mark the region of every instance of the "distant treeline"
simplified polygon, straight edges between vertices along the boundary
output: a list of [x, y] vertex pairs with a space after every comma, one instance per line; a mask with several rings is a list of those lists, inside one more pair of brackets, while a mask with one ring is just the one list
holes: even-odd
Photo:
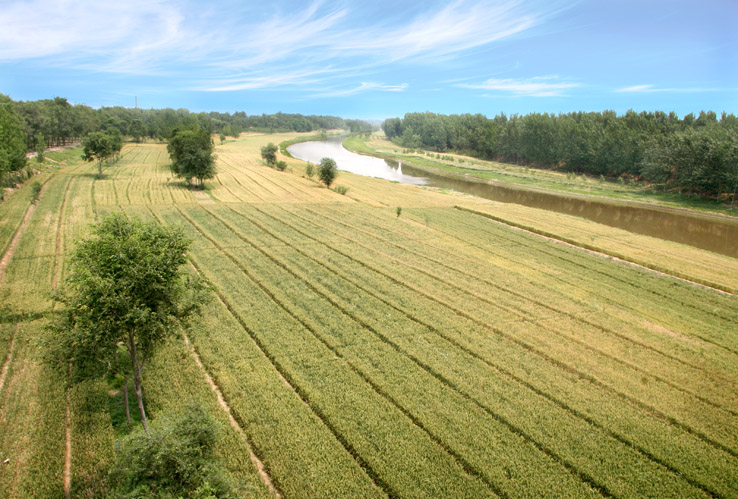
[[252, 129], [274, 132], [294, 131], [299, 132], [308, 132], [320, 129], [344, 129], [358, 132], [372, 130], [369, 123], [357, 120], [347, 120], [333, 116], [308, 116], [280, 113], [268, 115], [264, 114], [248, 116], [245, 112], [226, 113], [212, 112], [192, 113], [186, 109], [146, 109], [115, 107], [106, 107], [95, 109], [85, 105], [72, 105], [63, 97], [43, 100], [11, 102], [21, 121], [22, 130], [25, 134], [28, 149], [33, 150], [41, 134], [48, 146], [62, 145], [79, 140], [90, 132], [117, 128], [123, 135], [138, 139], [147, 138], [169, 139], [176, 127], [197, 125], [211, 133], [222, 133], [228, 136], [237, 136], [240, 132]]
[[640, 179], [667, 189], [719, 199], [734, 201], [738, 187], [738, 119], [732, 114], [723, 113], [719, 120], [714, 112], [701, 112], [698, 117], [690, 114], [681, 119], [674, 113], [629, 111], [620, 117], [612, 111], [586, 113], [582, 112], [555, 115], [534, 113], [523, 116], [501, 114], [490, 119], [480, 114], [442, 115], [431, 113], [408, 113], [402, 118], [387, 119], [382, 125], [387, 137], [403, 147], [431, 149], [437, 151], [454, 151], [486, 159], [587, 174]]

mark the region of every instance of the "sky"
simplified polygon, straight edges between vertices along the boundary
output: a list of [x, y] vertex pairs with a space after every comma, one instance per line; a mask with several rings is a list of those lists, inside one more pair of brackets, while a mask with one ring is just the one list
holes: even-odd
[[37, 100], [61, 96], [76, 104], [153, 108], [186, 108], [193, 112], [302, 113], [375, 120], [401, 116], [408, 112], [507, 114], [539, 112], [560, 113], [579, 111], [674, 111], [681, 116], [705, 110], [738, 114], [738, 0], [371, 0], [263, 0], [259, 1], [129, 0], [110, 2], [83, 0], [2, 0], [0, 12], [0, 92], [16, 100]]

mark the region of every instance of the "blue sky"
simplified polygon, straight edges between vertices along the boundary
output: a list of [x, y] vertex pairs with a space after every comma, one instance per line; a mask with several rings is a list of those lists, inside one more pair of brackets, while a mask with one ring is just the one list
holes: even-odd
[[283, 112], [336, 115], [348, 118], [381, 119], [416, 112], [507, 114], [537, 112], [656, 110], [675, 111], [680, 115], [705, 110], [738, 114], [738, 0], [584, 0], [328, 1], [250, 1], [127, 0], [112, 3], [97, 1], [3, 0], [0, 12], [0, 92], [16, 100], [33, 100], [61, 96], [92, 107], [120, 105], [133, 108], [135, 96], [141, 108], [187, 108], [193, 111], [244, 111], [248, 114]]

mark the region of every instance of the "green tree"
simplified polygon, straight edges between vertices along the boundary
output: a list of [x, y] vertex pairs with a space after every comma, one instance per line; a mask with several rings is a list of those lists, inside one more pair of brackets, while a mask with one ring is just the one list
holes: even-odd
[[23, 130], [21, 124], [21, 120], [15, 110], [11, 100], [0, 93], [0, 174], [10, 171], [19, 171], [25, 166], [26, 162], [25, 154], [26, 152], [26, 134]]
[[197, 179], [197, 184], [201, 189], [204, 185], [204, 180], [215, 176], [215, 156], [213, 152], [214, 145], [210, 134], [204, 129], [197, 127], [174, 130], [167, 147], [171, 160], [171, 170], [178, 177], [185, 178], [186, 182], [191, 185], [193, 179]]
[[337, 176], [337, 166], [334, 160], [326, 157], [321, 159], [319, 166], [318, 176], [320, 181], [326, 185], [326, 187], [330, 188], [330, 186], [334, 181]]
[[35, 146], [37, 155], [36, 158], [39, 163], [44, 162], [44, 154], [46, 147], [45, 140], [43, 134], [39, 134], [36, 139], [36, 142]]
[[128, 130], [128, 134], [133, 137], [134, 141], [138, 143], [142, 141], [142, 137], [146, 136], [147, 131], [145, 125], [141, 119], [134, 119], [131, 123]]
[[190, 242], [182, 228], [127, 218], [123, 214], [114, 213], [93, 227], [92, 236], [77, 242], [70, 261], [70, 271], [64, 293], [59, 297], [68, 307], [55, 329], [60, 336], [61, 358], [72, 359], [78, 376], [82, 378], [105, 374], [114, 363], [119, 344], [124, 344], [127, 350], [142, 424], [147, 432], [148, 427], [143, 398], [142, 372], [147, 359], [156, 345], [198, 313], [201, 301], [205, 298], [204, 287], [199, 279], [185, 276], [181, 270], [187, 259], [186, 255]]
[[271, 142], [261, 148], [261, 155], [264, 160], [270, 167], [274, 167], [277, 161], [277, 146]]
[[114, 146], [112, 137], [108, 134], [104, 132], [92, 132], [83, 140], [83, 150], [82, 159], [91, 162], [96, 160], [98, 163], [98, 178], [102, 178], [102, 165], [104, 161], [108, 160], [114, 156]]
[[111, 473], [111, 488], [118, 497], [171, 497], [201, 499], [213, 497], [232, 497], [233, 487], [230, 478], [218, 463], [213, 451], [217, 442], [216, 425], [200, 406], [191, 405], [177, 413], [162, 415], [152, 422], [151, 432], [136, 431], [122, 440], [116, 463]]

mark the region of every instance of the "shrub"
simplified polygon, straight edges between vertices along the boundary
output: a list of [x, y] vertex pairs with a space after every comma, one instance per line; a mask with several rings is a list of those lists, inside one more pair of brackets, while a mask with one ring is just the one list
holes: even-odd
[[122, 440], [116, 463], [110, 475], [111, 488], [117, 497], [179, 497], [184, 498], [227, 497], [233, 494], [233, 487], [227, 475], [214, 460], [213, 452], [217, 439], [215, 424], [202, 408], [191, 404], [179, 413], [161, 416], [152, 423], [149, 435], [140, 428]]
[[315, 172], [314, 169], [314, 165], [311, 163], [307, 163], [305, 170], [306, 175], [310, 178], [312, 178]]
[[274, 164], [274, 168], [280, 171], [285, 171], [286, 167], [287, 169], [287, 164], [285, 161], [281, 160], [279, 161], [278, 161]]
[[31, 202], [34, 204], [38, 201], [39, 197], [42, 187], [41, 183], [37, 181], [34, 181], [31, 187]]
[[338, 185], [334, 188], [335, 192], [336, 192], [342, 195], [345, 195], [348, 190], [348, 187], [342, 185]]

